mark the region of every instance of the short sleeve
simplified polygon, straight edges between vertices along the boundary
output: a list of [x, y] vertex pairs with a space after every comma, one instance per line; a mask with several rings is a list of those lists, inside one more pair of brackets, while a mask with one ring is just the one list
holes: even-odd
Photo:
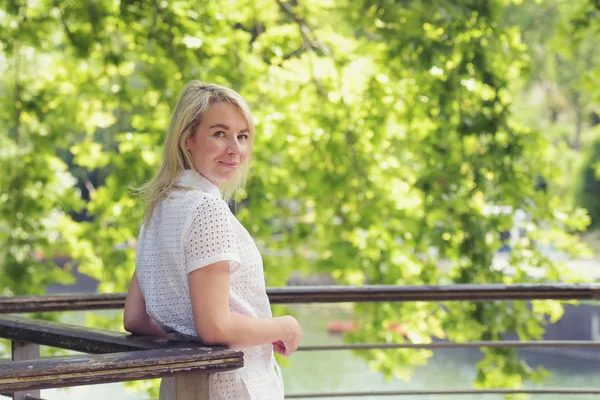
[[237, 249], [237, 245], [234, 222], [234, 218], [225, 202], [220, 198], [206, 196], [198, 208], [198, 212], [191, 224], [187, 236], [184, 240], [185, 250], [186, 274], [195, 270], [220, 261], [230, 261], [230, 268], [232, 272], [240, 266], [240, 258]]

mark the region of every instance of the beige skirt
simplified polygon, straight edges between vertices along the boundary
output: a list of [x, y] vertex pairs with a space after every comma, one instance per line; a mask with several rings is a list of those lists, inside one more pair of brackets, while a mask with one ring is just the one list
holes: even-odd
[[[244, 367], [233, 371], [214, 373], [209, 376], [209, 400], [284, 400], [284, 386], [280, 368], [273, 356], [268, 360], [253, 359], [250, 357], [245, 357], [244, 362]], [[163, 378], [161, 382], [159, 400], [175, 400], [176, 390], [175, 377]]]

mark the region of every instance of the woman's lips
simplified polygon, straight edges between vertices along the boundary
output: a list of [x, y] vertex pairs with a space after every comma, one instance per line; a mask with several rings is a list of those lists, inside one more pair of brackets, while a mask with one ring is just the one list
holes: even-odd
[[232, 168], [234, 169], [238, 167], [239, 164], [236, 162], [229, 162], [219, 161], [219, 163], [220, 163], [227, 167]]

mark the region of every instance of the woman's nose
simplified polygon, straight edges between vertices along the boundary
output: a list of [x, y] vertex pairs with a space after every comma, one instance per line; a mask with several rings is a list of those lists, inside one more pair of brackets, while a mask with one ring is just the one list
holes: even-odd
[[240, 145], [237, 139], [238, 138], [234, 138], [228, 142], [228, 153], [233, 154], [238, 154], [240, 150]]

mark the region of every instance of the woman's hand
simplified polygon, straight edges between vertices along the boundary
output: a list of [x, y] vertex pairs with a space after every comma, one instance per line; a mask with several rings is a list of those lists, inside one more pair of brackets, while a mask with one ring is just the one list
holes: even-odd
[[284, 355], [285, 351], [285, 346], [282, 341], [272, 342], [273, 346], [273, 349], [278, 353], [282, 355]]
[[276, 320], [282, 325], [284, 336], [279, 340], [273, 343], [273, 347], [276, 352], [286, 357], [288, 357], [297, 350], [302, 338], [302, 330], [298, 322], [294, 317], [287, 315], [288, 316], [277, 317]]

